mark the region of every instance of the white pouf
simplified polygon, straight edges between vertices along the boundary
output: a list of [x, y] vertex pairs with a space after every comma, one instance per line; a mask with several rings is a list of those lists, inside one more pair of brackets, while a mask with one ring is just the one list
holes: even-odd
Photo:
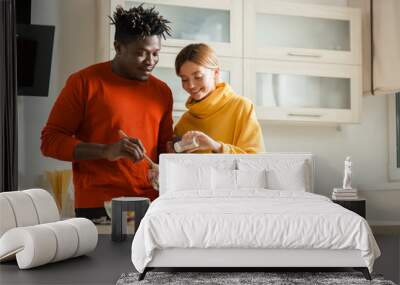
[[16, 258], [18, 265], [20, 269], [26, 269], [83, 255], [95, 249], [98, 241], [98, 234], [97, 229], [91, 220], [83, 218], [76, 218], [60, 221], [58, 209], [52, 196], [46, 191], [42, 189], [31, 189], [23, 191], [5, 192], [0, 193], [0, 262], [10, 260]]

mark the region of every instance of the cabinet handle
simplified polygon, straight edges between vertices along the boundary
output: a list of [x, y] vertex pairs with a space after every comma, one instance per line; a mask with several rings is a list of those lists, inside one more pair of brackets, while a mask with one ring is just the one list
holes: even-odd
[[319, 54], [309, 54], [305, 53], [291, 52], [286, 53], [290, 56], [299, 57], [306, 57], [319, 58], [322, 56]]
[[288, 113], [288, 116], [293, 116], [304, 117], [308, 117], [319, 118], [323, 116], [320, 114], [312, 114], [296, 113]]

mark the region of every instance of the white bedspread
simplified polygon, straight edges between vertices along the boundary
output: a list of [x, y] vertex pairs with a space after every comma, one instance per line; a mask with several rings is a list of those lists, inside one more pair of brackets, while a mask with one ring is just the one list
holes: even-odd
[[141, 273], [151, 260], [155, 249], [176, 248], [246, 248], [337, 249], [359, 249], [367, 267], [372, 271], [374, 260], [380, 255], [380, 251], [365, 219], [354, 213], [341, 207], [323, 196], [305, 192], [249, 189], [231, 192], [219, 190], [218, 194], [195, 191], [174, 192], [165, 194], [154, 201], [142, 221], [134, 238], [132, 246], [132, 261], [136, 269]]

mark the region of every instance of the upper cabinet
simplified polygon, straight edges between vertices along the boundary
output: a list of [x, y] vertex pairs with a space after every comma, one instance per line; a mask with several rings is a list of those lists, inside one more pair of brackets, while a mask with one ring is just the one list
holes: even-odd
[[360, 112], [362, 87], [361, 82], [361, 70], [357, 66], [298, 62], [266, 60], [245, 59], [244, 72], [245, 92], [256, 106], [257, 117], [261, 120], [271, 121], [329, 123], [358, 123]]
[[255, 58], [274, 59], [292, 61], [300, 61], [341, 64], [361, 64], [361, 15], [359, 10], [346, 7], [326, 6], [297, 3], [290, 3], [282, 1], [256, 0], [245, 1], [244, 10], [244, 54], [246, 58]]
[[112, 11], [118, 4], [126, 9], [145, 3], [143, 7], [154, 7], [167, 19], [171, 22], [170, 26], [173, 34], [162, 43], [163, 47], [162, 51], [175, 54], [181, 50], [184, 46], [194, 42], [206, 42], [215, 50], [218, 55], [227, 56], [242, 56], [242, 30], [243, 26], [242, 21], [243, 17], [242, 12], [242, 0], [155, 0], [127, 1], [118, 0], [112, 2]]
[[[252, 100], [260, 121], [330, 124], [357, 123], [360, 119], [362, 101], [361, 28], [361, 10], [344, 6], [316, 5], [307, 4], [302, 1], [244, 0], [149, 0], [133, 1], [111, 0], [111, 12], [119, 5], [127, 9], [144, 3], [144, 7], [154, 7], [167, 19], [171, 22], [172, 35], [162, 42], [162, 48], [159, 62], [153, 74], [167, 83], [173, 91], [175, 114], [182, 114], [188, 96], [181, 86], [180, 78], [175, 75], [174, 62], [177, 54], [185, 46], [192, 43], [204, 42], [212, 47], [216, 52], [220, 61], [222, 80], [230, 83], [237, 93]], [[111, 29], [111, 44], [115, 33]]]

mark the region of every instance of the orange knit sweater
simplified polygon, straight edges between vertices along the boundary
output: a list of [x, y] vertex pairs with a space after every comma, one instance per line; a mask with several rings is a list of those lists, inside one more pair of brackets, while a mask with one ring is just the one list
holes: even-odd
[[147, 178], [148, 164], [144, 161], [135, 163], [125, 158], [116, 161], [100, 160], [73, 161], [73, 154], [75, 146], [81, 142], [104, 144], [111, 144], [117, 142], [120, 138], [117, 130], [121, 129], [130, 136], [141, 140], [148, 154], [154, 161], [158, 161], [158, 155], [165, 151], [166, 142], [172, 138], [172, 93], [166, 84], [152, 76], [147, 81], [139, 81], [126, 79], [117, 75], [112, 72], [111, 61], [91, 66], [71, 75], [56, 101], [41, 135], [41, 149], [43, 154], [61, 160], [72, 161], [73, 167], [73, 179], [75, 190], [75, 208], [86, 208], [103, 207], [103, 202], [119, 196], [141, 196], [155, 199], [159, 193], [152, 188]]

